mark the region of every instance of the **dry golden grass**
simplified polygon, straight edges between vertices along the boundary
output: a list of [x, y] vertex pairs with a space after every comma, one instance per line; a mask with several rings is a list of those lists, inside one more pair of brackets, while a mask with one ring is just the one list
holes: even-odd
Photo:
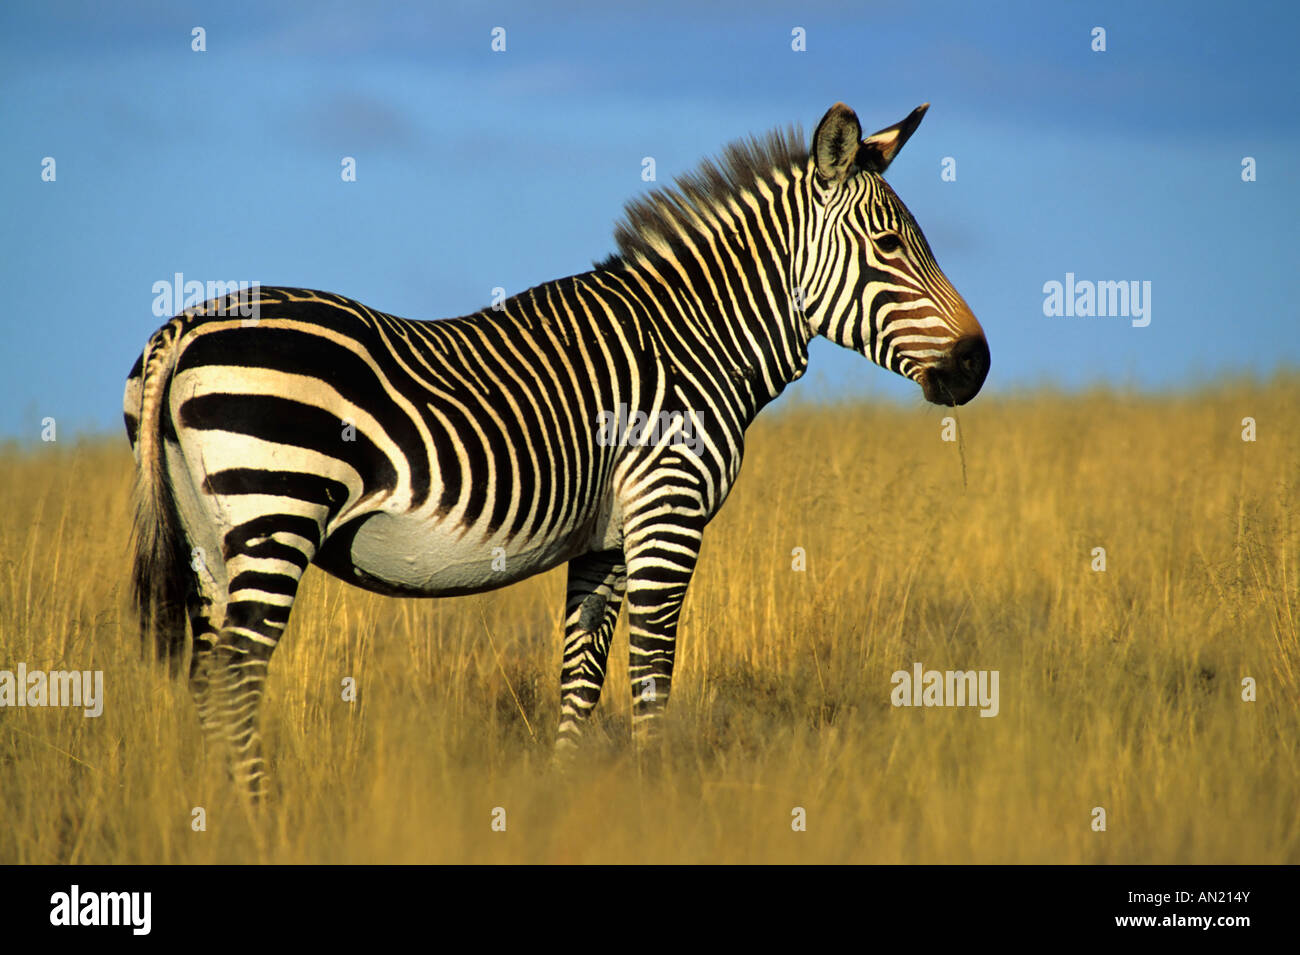
[[[0, 668], [103, 669], [108, 701], [98, 720], [64, 709], [0, 709], [0, 862], [867, 862], [1300, 863], [1297, 588], [1300, 380], [1289, 378], [1158, 400], [1102, 394], [981, 399], [962, 411], [967, 486], [956, 445], [939, 441], [941, 410], [785, 407], [753, 428], [744, 477], [710, 531], [684, 616], [663, 763], [651, 774], [630, 746], [625, 617], [614, 646], [610, 680], [582, 758], [566, 776], [547, 769], [558, 698], [562, 570], [491, 594], [439, 601], [381, 599], [310, 571], [285, 639], [273, 660], [263, 720], [275, 787], [268, 811], [250, 821], [231, 794], [219, 758], [206, 754], [186, 687], [141, 658], [125, 595], [131, 463], [124, 439], [0, 455]], [[999, 669], [1001, 715], [981, 720], [974, 709], [891, 708], [890, 674], [917, 661], [938, 669]], [[1240, 440], [1242, 417], [1258, 421], [1259, 441]], [[1107, 572], [1089, 570], [1094, 546], [1107, 548]], [[1258, 681], [1258, 702], [1241, 701], [1241, 679]], [[207, 808], [207, 831], [191, 831], [192, 807]], [[1108, 831], [1091, 830], [1092, 807], [1107, 809]], [[342, 702], [340, 683], [357, 678], [358, 702]], [[806, 548], [807, 572], [791, 571], [792, 548]], [[794, 806], [807, 810], [807, 832], [790, 830]], [[507, 831], [491, 831], [492, 808], [505, 807]]]

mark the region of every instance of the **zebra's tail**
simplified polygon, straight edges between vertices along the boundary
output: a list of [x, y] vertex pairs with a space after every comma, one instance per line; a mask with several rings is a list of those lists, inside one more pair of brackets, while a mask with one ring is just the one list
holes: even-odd
[[128, 378], [126, 408], [129, 431], [133, 414], [137, 418], [134, 446], [137, 462], [136, 503], [133, 534], [132, 594], [140, 622], [141, 637], [146, 651], [152, 638], [158, 660], [167, 662], [172, 677], [178, 676], [186, 642], [186, 620], [185, 601], [190, 570], [186, 558], [186, 539], [167, 473], [164, 436], [165, 397], [175, 359], [174, 346], [180, 331], [180, 320], [174, 320], [163, 327], [149, 340], [135, 374]]

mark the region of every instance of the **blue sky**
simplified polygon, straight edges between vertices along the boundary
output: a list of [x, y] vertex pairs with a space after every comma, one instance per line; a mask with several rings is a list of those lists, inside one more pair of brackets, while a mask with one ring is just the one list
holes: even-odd
[[[1221, 374], [1266, 374], [1300, 365], [1298, 244], [1300, 213], [1300, 83], [1293, 46], [1300, 27], [1296, 4], [1012, 3], [665, 3], [645, 4], [469, 4], [5, 3], [0, 14], [0, 274], [3, 280], [0, 438], [34, 439], [47, 415], [66, 433], [119, 429], [124, 376], [155, 327], [153, 283], [173, 277], [305, 286], [343, 293], [383, 310], [418, 319], [464, 314], [488, 304], [494, 286], [513, 292], [586, 268], [612, 250], [611, 232], [625, 202], [655, 185], [641, 181], [642, 157], [654, 156], [661, 184], [741, 136], [796, 122], [809, 132], [836, 99], [854, 107], [868, 131], [894, 123], [924, 100], [933, 107], [886, 177], [915, 214], [941, 265], [985, 326], [992, 353], [989, 393], [1047, 384], [1070, 390], [1100, 382], [1144, 390], [1184, 388]], [[1151, 325], [1135, 329], [1127, 318], [1044, 317], [1044, 282], [1077, 279], [1151, 282]], [[826, 342], [816, 344], [808, 377], [791, 391], [811, 400], [857, 395], [915, 401], [915, 387]], [[357, 182], [341, 181], [342, 157], [357, 159]], [[492, 28], [506, 28], [506, 52], [491, 51]], [[1244, 156], [1256, 158], [1257, 181], [1241, 181]], [[205, 28], [207, 52], [191, 50], [192, 28]], [[1106, 28], [1106, 52], [1090, 49], [1095, 26]], [[941, 181], [943, 157], [956, 159], [956, 181]], [[57, 180], [42, 182], [43, 158], [55, 158]], [[806, 30], [806, 52], [791, 50], [793, 28]]]

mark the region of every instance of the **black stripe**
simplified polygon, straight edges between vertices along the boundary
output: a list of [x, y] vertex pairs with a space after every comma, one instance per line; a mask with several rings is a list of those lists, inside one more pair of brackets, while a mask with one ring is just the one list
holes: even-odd
[[181, 427], [194, 430], [215, 430], [245, 435], [276, 444], [305, 448], [346, 463], [356, 470], [363, 480], [365, 494], [393, 490], [397, 485], [397, 473], [390, 461], [358, 426], [350, 440], [344, 440], [344, 429], [337, 415], [318, 407], [289, 399], [263, 395], [209, 394], [190, 398], [181, 406]]
[[297, 591], [297, 581], [292, 577], [281, 573], [252, 571], [246, 571], [238, 574], [229, 581], [228, 592], [234, 593], [242, 589], [253, 589], [268, 593], [281, 594], [291, 596]]
[[314, 552], [321, 545], [321, 526], [310, 518], [289, 514], [270, 514], [251, 520], [227, 532], [223, 542], [223, 557], [228, 560], [237, 553], [253, 554], [254, 546], [249, 543], [256, 538], [269, 538], [276, 533], [289, 533], [310, 541]]
[[331, 519], [348, 499], [348, 488], [344, 483], [323, 476], [293, 471], [234, 468], [208, 474], [203, 483], [203, 491], [212, 494], [231, 495], [260, 494], [286, 497], [326, 506]]

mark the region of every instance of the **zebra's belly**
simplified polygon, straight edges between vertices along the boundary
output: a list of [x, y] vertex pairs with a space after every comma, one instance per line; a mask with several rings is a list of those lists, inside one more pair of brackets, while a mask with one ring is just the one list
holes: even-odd
[[462, 535], [460, 529], [410, 515], [396, 515], [380, 512], [358, 519], [355, 526], [340, 529], [321, 550], [315, 562], [324, 569], [350, 583], [389, 595], [440, 597], [474, 593], [495, 589], [547, 570], [593, 548], [589, 534], [572, 532], [507, 550], [501, 542], [475, 540], [476, 535]]

